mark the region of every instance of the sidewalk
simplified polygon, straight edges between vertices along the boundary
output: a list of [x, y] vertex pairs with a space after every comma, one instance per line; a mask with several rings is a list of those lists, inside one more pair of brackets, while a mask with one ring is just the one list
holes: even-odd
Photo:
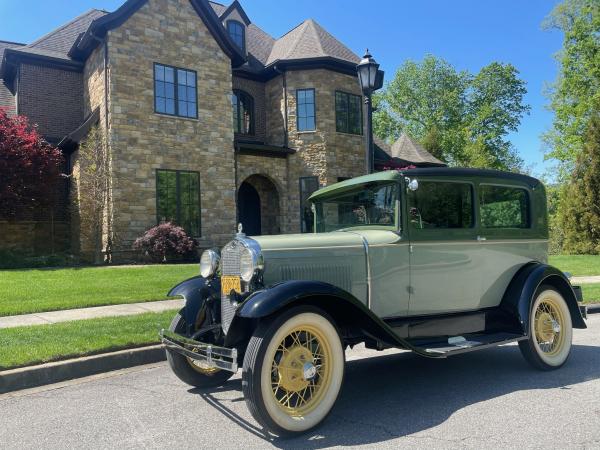
[[27, 326], [50, 324], [62, 322], [108, 317], [136, 315], [151, 312], [162, 312], [183, 307], [186, 302], [182, 299], [173, 300], [105, 306], [46, 312], [14, 316], [0, 317], [0, 329]]
[[576, 276], [571, 278], [570, 280], [573, 285], [586, 284], [600, 283], [600, 275], [596, 276]]

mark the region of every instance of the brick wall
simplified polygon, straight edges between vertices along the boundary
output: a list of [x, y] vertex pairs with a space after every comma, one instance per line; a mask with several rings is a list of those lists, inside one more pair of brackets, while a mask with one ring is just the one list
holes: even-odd
[[0, 78], [0, 108], [4, 109], [11, 115], [16, 113], [16, 105], [15, 98], [12, 93], [5, 84], [3, 79]]
[[49, 140], [58, 140], [74, 130], [83, 122], [83, 78], [81, 73], [41, 66], [36, 66], [22, 63], [19, 70], [18, 91], [18, 113], [27, 116], [31, 122], [37, 124], [41, 134]]

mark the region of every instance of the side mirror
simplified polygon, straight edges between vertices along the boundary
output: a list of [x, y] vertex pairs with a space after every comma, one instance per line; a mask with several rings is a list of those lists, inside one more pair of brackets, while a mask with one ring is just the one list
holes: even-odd
[[408, 182], [408, 189], [412, 191], [416, 191], [418, 189], [419, 185], [417, 179], [413, 179]]

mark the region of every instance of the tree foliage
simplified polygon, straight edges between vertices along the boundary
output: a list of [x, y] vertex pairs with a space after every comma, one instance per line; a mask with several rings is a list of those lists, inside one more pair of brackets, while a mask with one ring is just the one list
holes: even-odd
[[197, 247], [197, 242], [192, 238], [187, 235], [184, 229], [169, 222], [161, 224], [146, 231], [144, 235], [135, 240], [133, 247], [134, 249], [142, 252], [149, 257], [155, 262], [163, 262], [181, 257], [189, 257]]
[[553, 128], [543, 137], [548, 147], [547, 158], [557, 159], [566, 173], [572, 168], [583, 145], [583, 137], [594, 108], [600, 101], [600, 0], [565, 0], [555, 8], [545, 22], [547, 28], [559, 30], [564, 34], [563, 49], [555, 56], [561, 68], [558, 77], [554, 84], [550, 86], [548, 93], [551, 101], [550, 108], [554, 113]]
[[600, 108], [598, 108], [590, 119], [584, 138], [583, 150], [578, 155], [571, 181], [565, 186], [561, 200], [561, 207], [559, 214], [562, 229], [564, 233], [562, 247], [565, 252], [572, 254], [600, 254]]
[[458, 70], [442, 59], [428, 54], [421, 62], [407, 61], [398, 70], [393, 80], [375, 98], [376, 112], [374, 116], [374, 131], [381, 138], [393, 142], [403, 131], [416, 139], [435, 156], [453, 165], [518, 170], [523, 164], [507, 137], [510, 132], [516, 131], [524, 114], [528, 113], [529, 107], [522, 102], [526, 93], [525, 82], [518, 77], [519, 73], [513, 65], [493, 62], [476, 74]]
[[52, 207], [56, 199], [56, 190], [52, 188], [58, 185], [61, 174], [62, 156], [60, 151], [46, 142], [24, 116], [10, 116], [0, 107], [0, 216], [7, 218], [17, 218], [24, 209]]

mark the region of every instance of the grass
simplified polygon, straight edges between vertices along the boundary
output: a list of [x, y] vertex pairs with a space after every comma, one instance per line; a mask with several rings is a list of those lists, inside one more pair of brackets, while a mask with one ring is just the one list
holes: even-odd
[[575, 276], [592, 276], [596, 275], [600, 276], [600, 255], [555, 255], [549, 257], [549, 263], [564, 272], [568, 272]]
[[600, 284], [581, 284], [584, 302], [585, 303], [600, 303]]
[[68, 309], [149, 301], [164, 300], [169, 289], [182, 280], [195, 276], [199, 272], [196, 264], [164, 265], [144, 266], [47, 269], [11, 270], [0, 271], [0, 316], [5, 316]]
[[100, 353], [141, 346], [147, 344], [159, 343], [158, 333], [160, 329], [167, 328], [175, 313], [173, 310], [162, 313], [150, 313], [132, 316], [84, 320], [47, 325], [0, 329], [0, 370], [71, 358], [80, 356]]

